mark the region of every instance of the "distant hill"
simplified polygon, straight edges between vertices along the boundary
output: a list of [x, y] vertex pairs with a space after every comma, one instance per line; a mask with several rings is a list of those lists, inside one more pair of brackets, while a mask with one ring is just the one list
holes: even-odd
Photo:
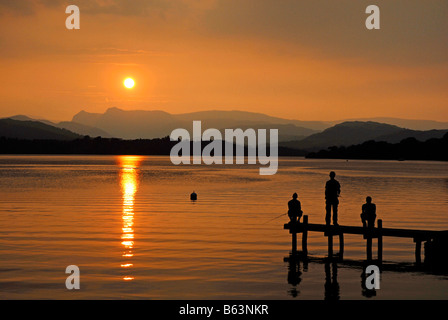
[[82, 137], [77, 134], [65, 129], [57, 128], [53, 126], [36, 121], [31, 121], [8, 119], [0, 119], [0, 137], [10, 138], [25, 139], [33, 140], [34, 139], [41, 139], [64, 140], [72, 140]]
[[305, 129], [314, 133], [323, 130], [332, 125], [322, 121], [305, 121], [275, 117], [260, 113], [234, 110], [229, 111], [217, 110], [212, 110], [208, 111], [204, 111], [179, 114], [173, 115], [181, 120], [190, 122], [194, 120], [200, 120], [207, 124], [208, 127], [219, 128], [232, 128], [236, 126], [244, 125], [252, 127], [256, 124], [260, 125], [263, 124], [273, 124], [292, 125], [301, 129]]
[[431, 138], [441, 138], [448, 130], [439, 130], [421, 131], [405, 129], [392, 125], [370, 121], [366, 122], [356, 121], [350, 121], [339, 124], [327, 129], [322, 132], [311, 135], [302, 140], [285, 142], [281, 143], [282, 146], [295, 149], [303, 150], [316, 151], [321, 149], [325, 149], [331, 146], [348, 146], [358, 144], [370, 140], [392, 142], [398, 142], [406, 138], [413, 137], [421, 140], [425, 140]]
[[79, 123], [66, 121], [65, 121], [54, 124], [56, 127], [63, 128], [84, 136], [97, 137], [109, 138], [113, 136], [112, 135], [105, 131], [101, 129], [84, 125]]
[[394, 125], [399, 127], [404, 128], [415, 130], [428, 130], [437, 129], [439, 130], [448, 129], [448, 122], [442, 122], [430, 120], [401, 119], [400, 118], [384, 117], [376, 117], [372, 118], [366, 118], [348, 119], [341, 121], [334, 122], [334, 124], [350, 121], [361, 121], [363, 122], [370, 121]]
[[[171, 114], [161, 111], [126, 111], [116, 108], [110, 108], [103, 114], [89, 113], [82, 111], [74, 116], [72, 121], [83, 124], [90, 125], [108, 132], [115, 137], [127, 139], [149, 139], [163, 137], [169, 135], [173, 129], [182, 125]], [[190, 123], [187, 128], [192, 127]]]
[[82, 124], [74, 122], [68, 121], [64, 121], [56, 123], [43, 119], [34, 119], [24, 115], [15, 115], [17, 116], [7, 117], [10, 119], [24, 121], [38, 121], [45, 124], [53, 126], [58, 128], [65, 129], [84, 136], [87, 135], [93, 137], [97, 137], [99, 136], [107, 138], [112, 137], [111, 135], [103, 130], [97, 128]]
[[[202, 131], [208, 128], [227, 129], [242, 128], [240, 129], [253, 128], [255, 129], [262, 128], [266, 129], [275, 128], [279, 129], [279, 140], [284, 141], [303, 138], [318, 131], [296, 125], [303, 122], [295, 120], [289, 120], [267, 116], [263, 114], [238, 111], [208, 111], [180, 114], [176, 115], [161, 111], [127, 111], [116, 108], [109, 108], [104, 114], [94, 113], [90, 113], [82, 111], [73, 117], [72, 122], [80, 123], [86, 125], [98, 128], [110, 133], [112, 136], [127, 139], [150, 139], [167, 136], [176, 128], [184, 128], [191, 132], [193, 120], [200, 120], [202, 123]], [[319, 123], [310, 122], [315, 126]], [[321, 126], [325, 126], [322, 122]]]

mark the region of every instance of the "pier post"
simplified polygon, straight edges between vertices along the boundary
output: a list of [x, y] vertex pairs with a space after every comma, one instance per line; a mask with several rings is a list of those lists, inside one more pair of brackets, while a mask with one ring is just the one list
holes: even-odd
[[340, 232], [339, 235], [339, 258], [341, 259], [343, 258], [344, 248], [344, 236], [342, 232]]
[[382, 227], [382, 219], [378, 219], [378, 261], [380, 265], [382, 263], [383, 245]]
[[366, 246], [367, 256], [367, 260], [370, 261], [372, 260], [372, 237], [371, 230], [367, 229], [366, 231], [367, 237], [366, 235], [367, 241]]
[[421, 264], [421, 242], [423, 242], [419, 239], [415, 238], [414, 241], [416, 243], [415, 252], [416, 264], [419, 265]]
[[292, 231], [291, 229], [292, 235], [292, 253], [294, 256], [297, 252], [297, 232], [296, 227], [294, 224]]
[[306, 256], [307, 256], [307, 236], [308, 230], [307, 232], [308, 226], [308, 215], [304, 215], [303, 218], [303, 225], [302, 242], [302, 247], [303, 255]]
[[333, 235], [332, 230], [329, 229], [332, 227], [328, 227], [327, 231], [328, 233], [328, 257], [331, 258], [332, 258], [333, 254]]

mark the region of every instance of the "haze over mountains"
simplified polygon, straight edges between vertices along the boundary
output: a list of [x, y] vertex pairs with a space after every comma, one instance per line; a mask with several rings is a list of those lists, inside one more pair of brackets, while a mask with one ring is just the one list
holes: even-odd
[[[73, 117], [72, 122], [98, 128], [107, 132], [113, 136], [128, 139], [134, 139], [143, 138], [147, 139], [163, 137], [169, 135], [175, 128], [184, 128], [190, 131], [192, 130], [192, 122], [195, 120], [200, 120], [202, 124], [202, 130], [209, 128], [225, 129], [240, 128], [262, 128], [266, 129], [275, 128], [279, 128], [279, 140], [282, 141], [303, 139], [303, 138], [319, 131], [326, 127], [325, 123], [282, 119], [262, 114], [239, 111], [209, 111], [188, 113], [175, 115], [162, 111], [126, 111], [116, 108], [110, 108], [103, 114], [81, 111]], [[307, 127], [301, 126], [306, 123]]]
[[[448, 123], [426, 120], [413, 120], [390, 118], [362, 119], [365, 121], [305, 121], [284, 119], [259, 113], [240, 111], [207, 111], [178, 114], [172, 114], [162, 111], [145, 111], [141, 110], [127, 111], [116, 108], [110, 108], [104, 113], [91, 113], [82, 111], [75, 115], [72, 120], [56, 123], [45, 120], [35, 120], [23, 115], [10, 117], [10, 122], [0, 121], [0, 136], [28, 139], [55, 139], [60, 132], [62, 141], [70, 136], [77, 137], [88, 135], [92, 137], [100, 136], [104, 138], [113, 137], [125, 139], [150, 139], [168, 136], [175, 128], [184, 128], [191, 132], [193, 120], [198, 120], [202, 121], [202, 131], [208, 128], [227, 129], [240, 128], [244, 130], [248, 128], [259, 129], [279, 129], [279, 146], [303, 150], [313, 151], [326, 148], [330, 146], [347, 146], [364, 142], [368, 140], [383, 141], [395, 143], [409, 137], [424, 141], [430, 138], [441, 138], [448, 130]], [[43, 127], [37, 123], [43, 124], [49, 127]], [[42, 130], [48, 130], [44, 135]], [[59, 131], [53, 129], [66, 130]]]

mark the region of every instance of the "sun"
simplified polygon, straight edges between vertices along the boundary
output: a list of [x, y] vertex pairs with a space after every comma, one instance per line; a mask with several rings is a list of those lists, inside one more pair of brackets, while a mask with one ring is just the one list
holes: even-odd
[[131, 89], [135, 86], [135, 81], [131, 78], [126, 78], [123, 83], [126, 88]]

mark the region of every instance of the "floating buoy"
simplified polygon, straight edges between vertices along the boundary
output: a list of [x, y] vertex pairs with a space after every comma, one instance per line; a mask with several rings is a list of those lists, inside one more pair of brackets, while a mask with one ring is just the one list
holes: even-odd
[[190, 198], [192, 201], [196, 201], [197, 199], [197, 195], [193, 190], [193, 193], [191, 193]]

